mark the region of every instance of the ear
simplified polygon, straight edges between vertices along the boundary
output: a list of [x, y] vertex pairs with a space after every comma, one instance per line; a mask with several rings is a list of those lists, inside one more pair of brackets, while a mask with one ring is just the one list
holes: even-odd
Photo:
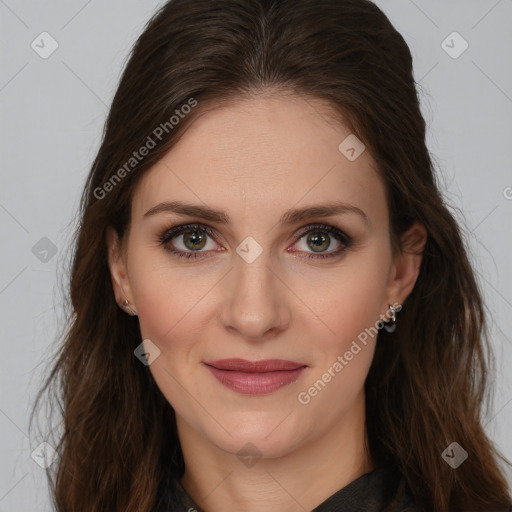
[[388, 287], [386, 296], [387, 300], [383, 306], [383, 310], [387, 310], [389, 305], [393, 305], [397, 302], [402, 305], [413, 289], [419, 274], [422, 257], [427, 238], [427, 232], [425, 227], [420, 223], [416, 221], [401, 237], [401, 250], [396, 251], [388, 282]]
[[130, 303], [131, 307], [135, 312], [134, 302], [132, 297], [132, 293], [126, 267], [126, 261], [121, 245], [118, 234], [112, 227], [107, 227], [106, 240], [108, 251], [108, 263], [110, 270], [113, 288], [116, 301], [119, 305], [124, 310], [123, 302], [127, 299]]

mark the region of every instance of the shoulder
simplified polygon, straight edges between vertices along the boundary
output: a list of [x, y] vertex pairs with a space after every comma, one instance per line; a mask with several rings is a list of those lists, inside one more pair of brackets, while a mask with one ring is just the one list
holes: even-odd
[[394, 512], [432, 512], [424, 510], [415, 503], [405, 478], [396, 466], [379, 466], [379, 467], [361, 476], [335, 493], [313, 510], [316, 512]]
[[425, 508], [415, 502], [413, 496], [404, 476], [397, 470], [395, 474], [397, 475], [398, 483], [396, 490], [396, 492], [388, 506], [382, 512], [428, 512]]

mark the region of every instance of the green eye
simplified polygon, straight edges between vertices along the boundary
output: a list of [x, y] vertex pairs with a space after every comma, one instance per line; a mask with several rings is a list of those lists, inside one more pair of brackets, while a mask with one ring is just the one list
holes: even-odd
[[[305, 237], [305, 245], [304, 250], [293, 249], [288, 251], [294, 253], [303, 253], [305, 258], [317, 259], [338, 256], [353, 244], [352, 238], [336, 227], [323, 224], [316, 224], [305, 227], [296, 239], [295, 246]], [[214, 232], [210, 227], [199, 224], [188, 224], [166, 229], [159, 237], [159, 241], [169, 253], [181, 258], [202, 258], [209, 250], [203, 250], [208, 245], [208, 238], [215, 240]], [[329, 252], [324, 252], [333, 244], [333, 237], [340, 247]], [[173, 240], [182, 237], [181, 242], [183, 248], [176, 248]]]

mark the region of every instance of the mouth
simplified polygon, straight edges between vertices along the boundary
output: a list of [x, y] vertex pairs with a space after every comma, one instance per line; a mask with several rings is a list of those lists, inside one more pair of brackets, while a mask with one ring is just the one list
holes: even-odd
[[289, 384], [298, 380], [301, 375], [306, 369], [308, 365], [291, 361], [272, 359], [274, 360], [251, 361], [240, 359], [224, 359], [204, 363], [207, 368], [220, 383], [229, 388], [242, 394], [255, 395], [269, 394]]

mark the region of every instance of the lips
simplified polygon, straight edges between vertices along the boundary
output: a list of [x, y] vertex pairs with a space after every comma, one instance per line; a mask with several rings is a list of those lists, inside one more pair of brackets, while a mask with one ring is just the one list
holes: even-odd
[[250, 361], [242, 359], [225, 359], [204, 363], [220, 370], [227, 370], [238, 371], [248, 373], [258, 373], [294, 370], [307, 365], [286, 360], [276, 360], [278, 359], [255, 361]]
[[269, 394], [293, 382], [297, 381], [301, 374], [306, 370], [307, 366], [303, 364], [286, 360], [274, 360], [250, 361], [242, 359], [224, 359], [205, 363], [206, 367], [221, 384], [233, 390], [243, 394], [254, 395]]

